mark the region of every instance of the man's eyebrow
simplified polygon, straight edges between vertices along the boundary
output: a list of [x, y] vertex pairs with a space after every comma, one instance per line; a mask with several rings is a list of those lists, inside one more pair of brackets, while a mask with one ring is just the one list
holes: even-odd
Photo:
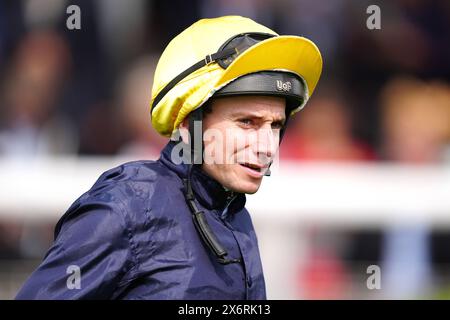
[[[231, 114], [232, 117], [235, 118], [250, 118], [261, 119], [265, 117], [258, 113], [246, 112], [239, 112], [239, 111]], [[275, 117], [273, 122], [279, 122], [282, 124], [284, 124], [286, 122], [286, 118], [284, 117]]]
[[247, 117], [258, 118], [262, 118], [263, 116], [261, 114], [254, 112], [255, 113], [249, 112], [236, 111], [238, 112], [232, 112], [231, 116], [236, 118], [241, 117]]

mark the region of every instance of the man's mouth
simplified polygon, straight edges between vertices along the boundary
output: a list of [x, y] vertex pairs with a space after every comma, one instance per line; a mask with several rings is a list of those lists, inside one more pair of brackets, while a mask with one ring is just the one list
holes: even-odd
[[254, 172], [256, 175], [261, 176], [264, 174], [267, 169], [268, 165], [262, 165], [251, 163], [240, 163], [241, 166], [248, 169], [250, 173], [251, 172]]
[[241, 163], [242, 166], [247, 167], [254, 170], [258, 171], [262, 171], [261, 170], [262, 167], [255, 164], [247, 163]]

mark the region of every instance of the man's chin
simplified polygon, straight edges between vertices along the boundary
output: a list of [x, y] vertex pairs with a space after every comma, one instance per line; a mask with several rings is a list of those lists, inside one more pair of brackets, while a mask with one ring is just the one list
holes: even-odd
[[232, 186], [228, 189], [230, 189], [236, 192], [248, 194], [252, 194], [256, 193], [259, 189], [260, 187], [260, 183], [258, 184], [251, 183], [247, 183], [245, 184], [241, 184], [237, 186]]

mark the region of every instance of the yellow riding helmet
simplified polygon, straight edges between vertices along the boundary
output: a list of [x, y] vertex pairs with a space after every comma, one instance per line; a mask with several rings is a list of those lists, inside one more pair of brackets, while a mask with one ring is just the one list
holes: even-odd
[[226, 16], [217, 18], [199, 20], [174, 38], [168, 45], [162, 54], [156, 68], [152, 91], [151, 110], [152, 124], [159, 133], [169, 137], [178, 127], [183, 120], [194, 110], [201, 106], [215, 93], [238, 78], [263, 71], [280, 71], [296, 75], [303, 84], [301, 103], [290, 111], [290, 116], [302, 109], [315, 89], [322, 70], [322, 58], [319, 50], [313, 42], [303, 37], [293, 36], [280, 36], [272, 30], [247, 18], [236, 16]]

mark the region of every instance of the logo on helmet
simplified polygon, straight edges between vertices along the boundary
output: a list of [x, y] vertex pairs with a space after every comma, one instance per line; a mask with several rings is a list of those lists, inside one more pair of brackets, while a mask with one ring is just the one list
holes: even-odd
[[276, 82], [276, 86], [279, 91], [287, 91], [287, 92], [291, 90], [292, 86], [290, 81], [282, 82], [284, 81], [278, 80]]

